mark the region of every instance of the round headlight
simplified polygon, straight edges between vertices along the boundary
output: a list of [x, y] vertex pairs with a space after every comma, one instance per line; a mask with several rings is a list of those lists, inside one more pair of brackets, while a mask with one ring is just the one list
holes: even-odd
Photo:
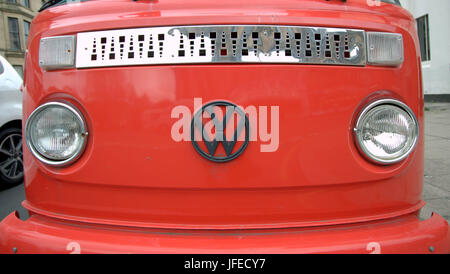
[[414, 149], [417, 143], [419, 134], [419, 127], [418, 122], [414, 114], [410, 108], [400, 101], [388, 99], [384, 99], [375, 102], [366, 107], [360, 114], [355, 127], [355, 133], [358, 145], [360, 150], [366, 158], [376, 163], [383, 164], [391, 164], [396, 163], [406, 158]]
[[26, 125], [26, 142], [33, 155], [41, 161], [47, 164], [58, 166], [70, 164], [78, 158], [83, 151], [86, 143], [87, 136], [86, 125], [79, 111], [72, 106], [64, 103], [56, 102], [51, 102], [39, 106], [30, 116]]

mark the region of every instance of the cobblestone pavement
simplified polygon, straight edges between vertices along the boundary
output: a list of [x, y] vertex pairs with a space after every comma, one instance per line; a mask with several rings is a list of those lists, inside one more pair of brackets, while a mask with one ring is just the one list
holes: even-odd
[[438, 213], [450, 222], [450, 103], [427, 103], [425, 106], [425, 172], [423, 197], [427, 204], [426, 208], [423, 210], [427, 215], [433, 211]]

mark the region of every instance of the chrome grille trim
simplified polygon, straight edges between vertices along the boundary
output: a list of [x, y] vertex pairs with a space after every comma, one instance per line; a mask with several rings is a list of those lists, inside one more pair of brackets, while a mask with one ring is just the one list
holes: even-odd
[[77, 38], [76, 67], [81, 68], [139, 65], [166, 64], [214, 63], [289, 63], [314, 64], [364, 66], [366, 62], [365, 34], [363, 30], [311, 27], [288, 26], [252, 25], [215, 25], [211, 26], [186, 26], [158, 27], [127, 29], [78, 33]]

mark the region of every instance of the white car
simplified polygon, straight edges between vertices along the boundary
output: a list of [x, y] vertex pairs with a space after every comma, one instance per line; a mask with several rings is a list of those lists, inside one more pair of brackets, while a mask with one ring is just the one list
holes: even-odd
[[0, 185], [21, 183], [23, 180], [22, 142], [22, 94], [20, 90], [22, 83], [22, 78], [3, 56], [0, 56]]

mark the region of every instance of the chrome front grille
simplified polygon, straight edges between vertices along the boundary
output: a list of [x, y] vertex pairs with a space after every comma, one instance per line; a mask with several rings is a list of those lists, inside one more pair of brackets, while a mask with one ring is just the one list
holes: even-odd
[[213, 26], [185, 26], [141, 28], [79, 33], [77, 39], [76, 68], [81, 68], [138, 65], [206, 63], [288, 63], [362, 66], [366, 64], [365, 34], [363, 30], [311, 27], [255, 25], [217, 25]]

